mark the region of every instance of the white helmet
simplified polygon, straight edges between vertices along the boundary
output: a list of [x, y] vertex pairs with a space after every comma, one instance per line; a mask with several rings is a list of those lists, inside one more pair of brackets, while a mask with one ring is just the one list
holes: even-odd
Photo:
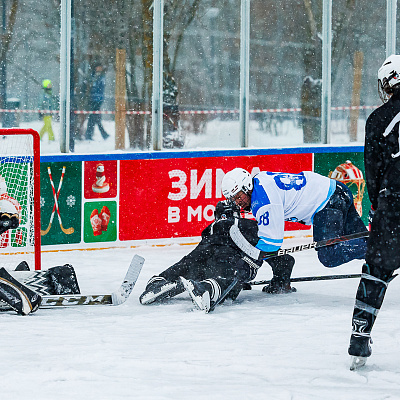
[[393, 88], [400, 83], [400, 55], [390, 55], [384, 62], [378, 71], [378, 89], [379, 95], [381, 99], [384, 103], [387, 102], [390, 97], [393, 93]]
[[235, 168], [227, 173], [224, 177], [222, 181], [222, 185], [221, 186], [222, 192], [226, 199], [230, 199], [234, 196], [240, 191], [247, 193], [253, 189], [253, 184], [252, 179], [250, 173], [245, 170], [241, 168]]

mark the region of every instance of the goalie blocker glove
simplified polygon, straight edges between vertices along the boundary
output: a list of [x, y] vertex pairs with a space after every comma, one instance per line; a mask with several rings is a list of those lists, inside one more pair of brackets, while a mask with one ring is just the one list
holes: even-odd
[[2, 213], [0, 213], [0, 235], [10, 229], [16, 229], [19, 225], [19, 218], [18, 214]]
[[15, 279], [2, 267], [0, 270], [0, 299], [5, 302], [20, 315], [27, 315], [32, 312], [35, 312], [39, 308], [42, 299], [40, 295], [19, 282]]

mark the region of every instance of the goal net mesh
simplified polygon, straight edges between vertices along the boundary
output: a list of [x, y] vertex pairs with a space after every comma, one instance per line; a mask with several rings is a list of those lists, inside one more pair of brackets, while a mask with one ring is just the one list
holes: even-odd
[[[18, 212], [20, 219], [19, 227], [15, 229], [11, 229], [0, 235], [0, 266], [10, 269], [14, 269], [21, 261], [26, 261], [32, 269], [37, 269], [41, 267], [36, 264], [35, 252], [40, 251], [40, 242], [38, 247], [35, 219], [35, 201], [40, 203], [40, 198], [35, 199], [34, 146], [34, 135], [27, 133], [25, 134], [23, 130], [18, 130], [18, 135], [16, 130], [4, 130], [0, 129], [0, 212], [7, 212], [9, 213]], [[12, 131], [12, 134], [6, 131]]]

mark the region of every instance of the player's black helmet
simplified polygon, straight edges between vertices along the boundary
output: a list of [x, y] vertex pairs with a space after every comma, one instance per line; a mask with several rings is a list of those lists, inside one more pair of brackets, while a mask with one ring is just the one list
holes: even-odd
[[214, 213], [215, 220], [217, 221], [221, 219], [240, 218], [240, 211], [239, 207], [234, 204], [233, 203], [226, 200], [224, 201], [219, 201], [216, 206]]

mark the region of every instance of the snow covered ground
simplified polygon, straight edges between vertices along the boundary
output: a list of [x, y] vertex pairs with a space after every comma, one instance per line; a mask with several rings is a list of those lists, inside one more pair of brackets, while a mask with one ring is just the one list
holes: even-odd
[[[183, 294], [163, 304], [143, 306], [137, 300], [149, 278], [174, 263], [194, 247], [175, 245], [163, 247], [143, 246], [131, 249], [60, 252], [43, 252], [44, 269], [69, 262], [75, 267], [82, 292], [93, 294], [111, 292], [119, 286], [133, 255], [137, 253], [146, 259], [142, 272], [131, 296], [125, 304], [117, 307], [99, 306], [41, 310], [27, 317], [5, 312], [1, 316], [2, 334], [0, 363], [3, 377], [0, 391], [2, 399], [58, 400], [125, 399], [145, 400], [182, 399], [276, 399], [375, 400], [400, 398], [400, 320], [398, 316], [400, 279], [392, 282], [373, 332], [373, 353], [364, 371], [349, 372], [350, 362], [347, 349], [351, 328], [351, 316], [358, 279], [296, 283], [297, 293], [283, 295], [268, 295], [261, 292], [261, 285], [250, 291], [242, 292], [236, 302], [226, 302], [208, 315], [194, 309], [189, 298]], [[297, 253], [293, 277], [360, 272], [362, 262], [356, 261], [331, 270], [325, 268], [319, 263], [313, 250]], [[271, 275], [269, 266], [264, 264], [256, 279], [269, 279]], [[292, 246], [301, 239], [287, 240], [283, 247]]]

